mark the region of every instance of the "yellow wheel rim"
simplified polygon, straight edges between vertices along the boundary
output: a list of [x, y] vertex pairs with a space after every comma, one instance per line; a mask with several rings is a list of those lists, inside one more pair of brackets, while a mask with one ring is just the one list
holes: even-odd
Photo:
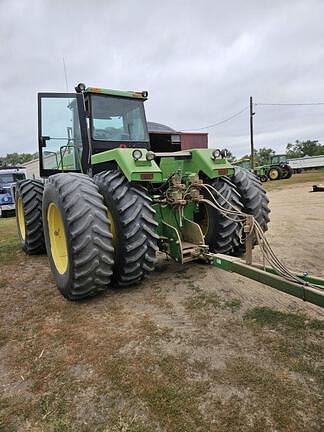
[[68, 255], [66, 238], [65, 233], [64, 226], [60, 212], [56, 205], [52, 202], [49, 206], [47, 212], [47, 216], [48, 228], [51, 250], [52, 257], [56, 268], [59, 274], [63, 274], [66, 272], [68, 265]]
[[199, 212], [196, 218], [195, 222], [198, 223], [201, 229], [203, 235], [206, 236], [207, 233], [209, 228], [209, 222], [208, 213], [205, 205], [203, 204], [202, 203], [199, 207]]
[[272, 179], [277, 179], [278, 177], [278, 171], [275, 169], [273, 169], [269, 171], [269, 177]]
[[22, 199], [23, 198], [19, 197], [17, 203], [17, 216], [19, 229], [22, 240], [25, 240], [26, 234], [25, 223], [25, 219], [23, 206]]
[[110, 222], [110, 230], [112, 234], [112, 240], [113, 246], [116, 246], [116, 227], [113, 219], [112, 214], [108, 208], [107, 210], [107, 215]]

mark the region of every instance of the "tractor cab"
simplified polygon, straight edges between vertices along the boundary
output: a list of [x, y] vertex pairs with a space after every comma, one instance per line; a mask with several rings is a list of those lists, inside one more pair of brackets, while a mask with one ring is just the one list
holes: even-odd
[[149, 137], [143, 102], [147, 99], [147, 92], [136, 92], [120, 91], [90, 87], [86, 88], [82, 83], [75, 88], [77, 93], [38, 93], [38, 132], [40, 163], [40, 176], [46, 177], [59, 172], [88, 172], [91, 166], [90, 159], [92, 155], [116, 148], [144, 148], [149, 149]]
[[285, 154], [280, 154], [278, 155], [272, 155], [270, 159], [270, 165], [275, 165], [286, 164], [287, 162], [287, 155]]
[[244, 169], [249, 170], [250, 170], [251, 166], [251, 163], [249, 158], [243, 158], [239, 160], [238, 160], [233, 163], [233, 165], [238, 166]]

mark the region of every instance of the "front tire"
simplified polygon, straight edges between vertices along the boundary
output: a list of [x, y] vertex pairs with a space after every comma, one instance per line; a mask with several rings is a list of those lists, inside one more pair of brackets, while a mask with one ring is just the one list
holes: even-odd
[[154, 218], [155, 211], [151, 206], [151, 201], [144, 186], [130, 182], [126, 178], [118, 169], [100, 173], [95, 176], [94, 180], [104, 198], [104, 202], [108, 209], [108, 214], [113, 227], [113, 241], [115, 249], [115, 261], [113, 277], [118, 286], [127, 286], [140, 282], [146, 275], [154, 270], [156, 259], [157, 244], [158, 236], [155, 231], [157, 224]]
[[90, 177], [82, 174], [71, 173], [50, 176], [44, 190], [43, 207], [44, 233], [47, 252], [54, 279], [60, 292], [69, 300], [79, 300], [96, 295], [106, 290], [111, 279], [113, 264], [113, 254], [112, 235], [110, 231], [110, 226], [102, 196], [98, 193], [98, 188]]
[[16, 216], [18, 235], [22, 248], [27, 254], [31, 255], [40, 254], [45, 252], [45, 244], [43, 232], [42, 209], [42, 204], [44, 185], [41, 181], [35, 180], [22, 180], [24, 181], [17, 182], [15, 199], [16, 211]]

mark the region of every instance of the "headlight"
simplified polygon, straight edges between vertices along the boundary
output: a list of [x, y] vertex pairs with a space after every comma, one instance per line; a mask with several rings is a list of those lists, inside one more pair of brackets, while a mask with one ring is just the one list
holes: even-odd
[[226, 158], [228, 153], [226, 149], [222, 149], [224, 150], [221, 150], [221, 156], [224, 158]]
[[76, 92], [79, 93], [83, 93], [85, 90], [86, 89], [86, 85], [83, 83], [79, 83], [75, 88]]
[[216, 159], [216, 158], [220, 157], [221, 153], [222, 152], [218, 149], [214, 149], [216, 150], [213, 150], [212, 155], [212, 159]]
[[149, 161], [151, 161], [155, 159], [155, 153], [151, 151], [148, 151], [146, 154], [146, 159]]
[[138, 149], [135, 149], [132, 154], [132, 155], [134, 159], [134, 160], [138, 160], [142, 158], [142, 151]]
[[9, 197], [5, 196], [4, 198], [3, 196], [3, 202], [9, 202]]

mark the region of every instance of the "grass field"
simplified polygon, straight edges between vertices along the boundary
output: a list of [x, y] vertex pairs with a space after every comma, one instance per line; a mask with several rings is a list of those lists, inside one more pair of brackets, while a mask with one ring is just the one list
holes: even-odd
[[[43, 432], [207, 432], [320, 432], [324, 423], [323, 315], [319, 309], [240, 277], [200, 264], [182, 266], [161, 259], [155, 274], [139, 286], [126, 289], [110, 289], [104, 296], [78, 303], [68, 302], [59, 294], [53, 282], [46, 256], [26, 257], [19, 249], [14, 218], [0, 220], [0, 431]], [[288, 180], [287, 185], [302, 179], [313, 184], [315, 172], [310, 177], [306, 174]], [[294, 247], [293, 238], [286, 248]], [[282, 193], [275, 190], [269, 195]]]
[[0, 218], [0, 263], [5, 264], [13, 260], [17, 257], [22, 255], [20, 245], [19, 247], [17, 232], [16, 221], [14, 217], [8, 218]]

